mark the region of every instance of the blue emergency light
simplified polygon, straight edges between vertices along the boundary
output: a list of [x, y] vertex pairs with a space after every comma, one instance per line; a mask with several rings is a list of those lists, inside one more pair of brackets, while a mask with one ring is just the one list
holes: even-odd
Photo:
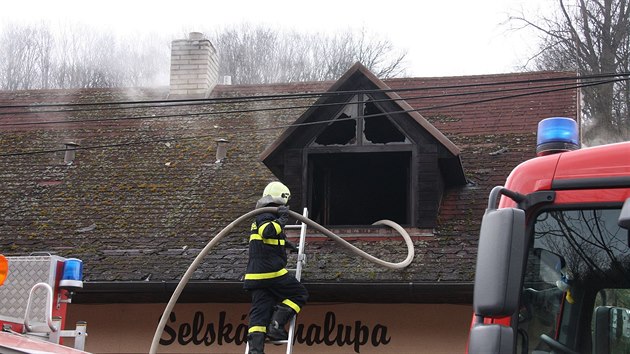
[[570, 118], [560, 117], [554, 117], [550, 118], [544, 119], [538, 123], [537, 147], [536, 150], [538, 156], [546, 155], [554, 153], [574, 150], [579, 149], [578, 125], [576, 121]]
[[63, 270], [62, 278], [59, 284], [60, 287], [70, 289], [79, 288], [83, 288], [82, 274], [82, 270], [83, 266], [81, 260], [74, 258], [70, 258], [65, 260]]

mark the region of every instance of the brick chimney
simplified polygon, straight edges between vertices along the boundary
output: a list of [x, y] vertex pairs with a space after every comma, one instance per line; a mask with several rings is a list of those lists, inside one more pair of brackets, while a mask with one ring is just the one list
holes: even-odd
[[207, 98], [218, 81], [218, 59], [216, 50], [208, 39], [204, 38], [203, 34], [199, 32], [191, 32], [187, 39], [174, 40], [172, 43], [171, 56], [170, 79], [170, 87], [169, 98]]

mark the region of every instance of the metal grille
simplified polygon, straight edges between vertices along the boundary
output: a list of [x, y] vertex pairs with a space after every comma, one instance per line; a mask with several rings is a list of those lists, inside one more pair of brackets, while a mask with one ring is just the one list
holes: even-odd
[[[36, 284], [40, 282], [45, 282], [54, 288], [56, 267], [57, 261], [62, 260], [62, 258], [54, 256], [30, 256], [26, 257], [7, 257], [9, 264], [9, 272], [4, 284], [0, 289], [0, 319], [11, 322], [19, 323], [23, 323], [30, 290]], [[31, 322], [45, 322], [46, 295], [45, 291], [36, 291], [33, 296], [31, 315]]]

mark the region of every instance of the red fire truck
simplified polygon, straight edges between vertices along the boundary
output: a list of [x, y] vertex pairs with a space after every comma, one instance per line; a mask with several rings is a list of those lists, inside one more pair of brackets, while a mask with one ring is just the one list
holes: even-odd
[[[88, 354], [83, 349], [86, 335], [86, 322], [78, 322], [74, 330], [64, 330], [67, 304], [71, 302], [73, 291], [82, 287], [82, 261], [72, 258], [68, 259], [48, 254], [13, 257], [5, 257], [0, 254], [0, 353], [25, 353]], [[64, 338], [74, 343], [73, 347], [62, 345]]]
[[495, 187], [490, 193], [488, 207], [482, 221], [478, 250], [473, 306], [474, 313], [468, 343], [468, 353], [630, 353], [630, 186], [630, 141], [579, 150], [577, 123], [570, 118], [550, 118], [539, 122], [537, 157], [521, 164], [512, 171], [504, 186]]

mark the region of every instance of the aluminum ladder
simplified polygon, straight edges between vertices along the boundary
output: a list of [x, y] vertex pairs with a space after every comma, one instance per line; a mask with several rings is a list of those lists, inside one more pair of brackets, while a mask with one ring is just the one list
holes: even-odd
[[[300, 237], [298, 247], [298, 252], [295, 269], [287, 269], [295, 272], [295, 278], [299, 281], [301, 281], [301, 274], [303, 267], [306, 263], [306, 255], [304, 251], [305, 247], [305, 243], [307, 224], [302, 222], [301, 224], [291, 225], [286, 225], [284, 229], [300, 229]], [[273, 341], [266, 342], [277, 345], [285, 344], [287, 345], [286, 354], [292, 354], [293, 350], [293, 342], [295, 334], [296, 321], [297, 315], [295, 315], [290, 321], [287, 340]], [[308, 209], [304, 207], [302, 215], [306, 218], [308, 218]], [[246, 344], [245, 354], [248, 354], [250, 345]]]

